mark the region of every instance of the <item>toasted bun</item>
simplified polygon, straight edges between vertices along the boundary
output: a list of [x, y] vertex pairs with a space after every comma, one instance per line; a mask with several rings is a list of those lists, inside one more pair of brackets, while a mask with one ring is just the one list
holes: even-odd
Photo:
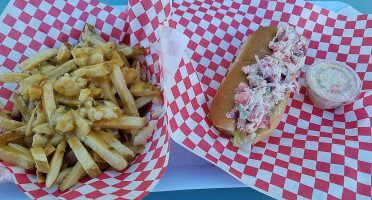
[[[273, 27], [262, 27], [250, 35], [245, 43], [241, 46], [241, 51], [221, 85], [215, 96], [210, 109], [209, 118], [214, 126], [223, 133], [229, 136], [232, 136], [236, 128], [236, 123], [235, 119], [226, 118], [226, 113], [231, 111], [235, 107], [234, 98], [236, 93], [236, 89], [241, 82], [245, 82], [248, 83], [247, 76], [242, 72], [241, 68], [245, 66], [254, 64], [256, 63], [255, 54], [261, 59], [267, 55], [271, 55], [272, 51], [269, 47], [269, 42], [276, 36], [277, 28]], [[273, 132], [278, 125], [285, 110], [289, 97], [289, 93], [287, 93], [284, 100], [280, 101], [269, 113], [270, 119], [270, 129], [265, 128], [261, 128], [256, 131], [256, 137], [253, 143], [256, 143], [263, 140]]]

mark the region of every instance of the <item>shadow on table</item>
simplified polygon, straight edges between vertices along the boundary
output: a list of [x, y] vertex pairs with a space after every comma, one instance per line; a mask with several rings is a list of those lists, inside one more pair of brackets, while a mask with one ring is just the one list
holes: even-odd
[[169, 200], [173, 199], [182, 200], [238, 200], [244, 199], [247, 200], [254, 199], [267, 200], [272, 200], [273, 198], [259, 192], [258, 192], [251, 188], [226, 188], [224, 189], [212, 189], [190, 190], [173, 191], [161, 192], [153, 192], [144, 198], [144, 200]]

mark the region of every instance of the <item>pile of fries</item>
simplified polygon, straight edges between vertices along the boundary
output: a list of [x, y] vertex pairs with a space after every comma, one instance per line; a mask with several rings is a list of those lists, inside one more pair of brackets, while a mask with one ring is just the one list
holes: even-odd
[[104, 170], [110, 166], [119, 171], [124, 170], [129, 164], [135, 160], [136, 154], [143, 152], [145, 142], [152, 134], [157, 124], [148, 125], [148, 121], [139, 115], [139, 109], [152, 102], [159, 105], [161, 101], [161, 93], [159, 88], [143, 80], [143, 70], [138, 59], [146, 50], [142, 47], [130, 46], [122, 44], [117, 44], [113, 41], [107, 42], [100, 37], [91, 25], [86, 24], [85, 29], [81, 36], [82, 41], [74, 47], [70, 43], [65, 43], [58, 49], [50, 49], [42, 51], [22, 62], [19, 67], [24, 73], [6, 73], [0, 74], [0, 82], [14, 82], [20, 84], [14, 95], [14, 107], [12, 113], [5, 110], [0, 110], [0, 128], [4, 133], [0, 135], [0, 160], [31, 170], [36, 169], [38, 183], [45, 182], [47, 189], [58, 184], [60, 191], [64, 191], [77, 183], [81, 177], [88, 175], [92, 178], [96, 177]]

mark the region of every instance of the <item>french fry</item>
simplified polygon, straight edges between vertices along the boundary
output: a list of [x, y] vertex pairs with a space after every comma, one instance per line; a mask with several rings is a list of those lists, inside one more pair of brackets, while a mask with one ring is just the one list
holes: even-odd
[[143, 107], [151, 102], [152, 102], [152, 101], [154, 97], [150, 96], [144, 96], [137, 98], [135, 101], [137, 109], [139, 109]]
[[154, 124], [151, 126], [145, 127], [140, 130], [134, 137], [133, 140], [133, 146], [145, 145], [147, 139], [151, 136], [156, 127], [156, 124]]
[[11, 143], [9, 143], [8, 146], [19, 151], [23, 153], [31, 158], [32, 158], [32, 155], [30, 149], [17, 144]]
[[125, 145], [133, 151], [134, 153], [139, 154], [143, 152], [144, 152], [145, 148], [145, 146], [143, 145], [134, 146], [133, 143], [129, 142], [125, 142], [124, 145]]
[[60, 63], [63, 63], [69, 60], [71, 56], [71, 51], [72, 45], [68, 43], [64, 43], [64, 45], [63, 43], [58, 51], [57, 57], [57, 61]]
[[13, 107], [12, 111], [11, 116], [15, 118], [20, 117], [20, 112], [16, 104], [14, 104]]
[[134, 158], [135, 156], [134, 152], [130, 149], [124, 145], [118, 140], [113, 136], [103, 131], [96, 131], [96, 132], [100, 138], [102, 138], [105, 142], [109, 144], [109, 146], [113, 148], [120, 154], [129, 160]]
[[5, 118], [6, 117], [0, 116], [0, 129], [4, 129], [11, 130], [25, 126], [26, 126], [26, 124], [22, 122], [17, 121]]
[[[10, 117], [11, 113], [10, 112], [4, 109], [0, 108], [0, 116], [6, 119], [11, 119], [11, 115]], [[1, 104], [0, 106], [1, 108]]]
[[145, 48], [141, 46], [129, 46], [124, 44], [120, 44], [117, 46], [117, 50], [124, 56], [129, 58], [138, 56], [143, 55], [144, 55], [145, 51]]
[[100, 86], [103, 90], [103, 95], [104, 99], [112, 102], [118, 105], [117, 101], [116, 100], [115, 95], [111, 92], [112, 90], [112, 85], [107, 76], [100, 76], [102, 77], [98, 77], [98, 81], [100, 85]]
[[58, 51], [57, 49], [49, 49], [42, 51], [31, 57], [23, 61], [19, 66], [20, 69], [24, 71], [30, 70], [38, 65], [44, 61], [48, 60], [48, 59], [53, 57], [57, 55]]
[[56, 185], [59, 185], [67, 175], [71, 172], [72, 168], [71, 166], [70, 168], [66, 168], [61, 171], [58, 176], [55, 182]]
[[41, 97], [41, 95], [42, 91], [40, 86], [36, 84], [31, 84], [29, 88], [29, 93], [30, 101], [35, 101], [40, 99]]
[[46, 144], [46, 148], [45, 146], [44, 151], [46, 155], [47, 156], [48, 156], [55, 152], [56, 150], [54, 146], [49, 142]]
[[5, 118], [10, 119], [10, 117], [11, 113], [3, 108], [6, 106], [0, 101], [0, 116], [4, 117]]
[[126, 168], [128, 164], [126, 160], [114, 149], [110, 147], [107, 143], [100, 138], [98, 134], [92, 131], [91, 131], [88, 136], [85, 137], [87, 138], [81, 138], [78, 134], [79, 139], [84, 141], [84, 143], [88, 146], [94, 151], [103, 159], [108, 163], [114, 168], [119, 171], [121, 171]]
[[35, 120], [32, 125], [32, 127], [35, 127], [39, 125], [47, 122], [47, 120], [44, 114], [42, 113], [38, 113]]
[[82, 134], [86, 136], [88, 135], [91, 129], [91, 127], [92, 123], [88, 120], [83, 117], [77, 112], [76, 111], [73, 113], [75, 122], [77, 126], [77, 127]]
[[113, 103], [114, 102], [104, 100], [103, 102], [102, 100], [102, 104], [105, 106], [110, 107], [118, 107], [118, 105]]
[[[40, 124], [32, 128], [32, 132], [37, 133], [35, 134], [46, 135], [52, 135], [53, 133], [53, 132], [49, 124], [47, 123], [42, 123], [44, 124]], [[27, 136], [29, 136], [28, 134]]]
[[[108, 54], [106, 54], [111, 56], [111, 58], [107, 60], [114, 60], [118, 59], [123, 60], [123, 59], [120, 53], [115, 49], [116, 50], [114, 50]], [[129, 64], [128, 67], [130, 66]]]
[[55, 97], [56, 102], [59, 104], [64, 105], [71, 108], [76, 109], [79, 107], [80, 103], [80, 102], [77, 96], [69, 97], [64, 96], [59, 94], [56, 94]]
[[[5, 119], [11, 120], [10, 115], [9, 115], [5, 112], [4, 111], [6, 110], [0, 110], [0, 117], [1, 117]], [[2, 129], [5, 130], [5, 128]], [[1, 128], [0, 130], [1, 132]]]
[[21, 95], [16, 96], [14, 99], [14, 102], [22, 115], [26, 122], [28, 122], [30, 118], [28, 111], [26, 102], [24, 100]]
[[141, 81], [137, 81], [130, 87], [130, 91], [133, 96], [159, 96], [161, 95], [160, 90], [160, 88], [154, 86], [149, 83], [146, 83]]
[[81, 67], [75, 70], [70, 74], [74, 77], [76, 77], [81, 78], [81, 77], [85, 76], [85, 75], [87, 72], [87, 68], [85, 67]]
[[44, 76], [40, 74], [36, 74], [29, 76], [21, 81], [20, 84], [19, 88], [17, 90], [19, 94], [23, 93], [25, 89], [29, 86], [34, 83], [37, 84], [39, 84], [44, 78]]
[[45, 148], [48, 142], [48, 139], [45, 137], [39, 134], [34, 134], [33, 138], [32, 139], [32, 147], [38, 147]]
[[127, 84], [130, 85], [134, 83], [137, 79], [138, 76], [135, 68], [131, 68], [125, 67], [121, 69], [122, 74]]
[[92, 47], [93, 47], [93, 44], [89, 41], [85, 41], [87, 42], [80, 41], [73, 49], [79, 48]]
[[81, 87], [79, 84], [70, 77], [68, 76], [62, 76], [64, 77], [60, 77], [54, 84], [54, 90], [61, 94], [61, 95], [69, 97], [78, 95], [80, 93]]
[[119, 67], [118, 66], [114, 66], [112, 71], [110, 72], [110, 76], [113, 83], [116, 89], [128, 115], [133, 116], [139, 116], [139, 114], [135, 104], [133, 96], [132, 96], [127, 87], [126, 82], [122, 75]]
[[74, 58], [74, 60], [76, 64], [77, 65], [81, 67], [81, 66], [85, 66], [88, 65], [89, 60], [90, 56], [90, 54], [93, 48], [89, 47], [84, 47], [80, 48], [74, 48], [71, 52]]
[[137, 82], [141, 80], [141, 78], [140, 80], [141, 76], [140, 63], [138, 59], [135, 59], [133, 62], [132, 68], [133, 67], [135, 69], [136, 75], [136, 80]]
[[76, 163], [70, 172], [71, 173], [68, 173], [61, 183], [60, 182], [59, 189], [62, 193], [63, 192], [69, 188], [77, 184], [80, 178], [86, 175], [86, 173], [80, 162], [76, 162]]
[[154, 108], [151, 112], [151, 117], [154, 118], [158, 118], [162, 113], [162, 109], [158, 107]]
[[[107, 61], [119, 58], [122, 58], [121, 57], [120, 53], [119, 53], [115, 50], [112, 51], [105, 54], [104, 55], [104, 59]], [[102, 49], [102, 46], [101, 47]], [[119, 57], [118, 56], [119, 54]]]
[[0, 159], [4, 161], [21, 167], [30, 170], [35, 169], [35, 163], [33, 159], [26, 154], [22, 153], [22, 152], [11, 147], [0, 144]]
[[43, 173], [48, 173], [49, 169], [49, 164], [45, 153], [43, 148], [39, 147], [34, 147], [30, 149], [35, 162], [37, 170]]
[[29, 115], [30, 118], [31, 116], [31, 115], [35, 108], [37, 108], [39, 104], [39, 101], [32, 101], [34, 102], [28, 101], [26, 104], [28, 105], [27, 110], [29, 111], [27, 111]]
[[1, 73], [0, 76], [0, 82], [6, 83], [17, 82], [17, 83], [30, 76], [28, 74], [12, 72], [10, 73]]
[[46, 179], [45, 174], [37, 170], [36, 171], [37, 181], [38, 183], [42, 183], [45, 182]]
[[92, 25], [88, 24], [86, 24], [85, 29], [81, 36], [83, 42], [85, 42], [89, 41], [93, 44], [97, 46], [101, 46], [105, 44], [106, 43], [96, 32], [96, 31]]
[[41, 74], [42, 75], [44, 76], [48, 74], [57, 68], [56, 66], [49, 64], [48, 64], [44, 66], [40, 66], [39, 69], [39, 70]]
[[145, 82], [148, 81], [147, 78], [147, 72], [145, 68], [141, 67], [140, 68], [140, 80]]
[[62, 141], [57, 147], [55, 152], [51, 161], [46, 180], [46, 188], [48, 189], [52, 187], [54, 183], [57, 178], [61, 168], [65, 151], [67, 143], [65, 142], [67, 141]]
[[31, 148], [32, 147], [33, 137], [29, 136], [30, 137], [24, 137], [23, 140], [23, 145], [28, 148]]
[[17, 91], [20, 91], [18, 89], [16, 90], [16, 95], [20, 94], [21, 96], [22, 94], [22, 98], [26, 101], [29, 101], [29, 95], [28, 97], [29, 93], [29, 89], [30, 85], [28, 85], [23, 91], [22, 93], [17, 93]]
[[146, 124], [146, 122], [147, 122], [145, 118], [138, 117], [134, 117], [124, 116], [124, 117], [109, 119], [104, 119], [93, 123], [93, 127], [108, 128], [127, 129], [139, 129], [143, 128]]
[[82, 165], [84, 169], [91, 178], [94, 178], [98, 176], [101, 172], [99, 168], [91, 156], [80, 141], [76, 136], [70, 136], [67, 141], [74, 154], [78, 160]]
[[36, 66], [34, 69], [33, 67], [30, 71], [30, 72], [33, 76], [35, 74], [40, 74], [40, 72]]
[[37, 67], [45, 67], [43, 66], [51, 65], [51, 61], [50, 63], [51, 58], [47, 60], [40, 63]]
[[32, 136], [33, 132], [32, 133], [33, 123], [35, 119], [37, 108], [36, 106], [34, 110], [32, 113], [29, 121], [27, 125], [26, 132], [25, 130], [25, 134], [26, 138], [28, 136]]
[[120, 58], [119, 59], [115, 59], [111, 60], [105, 62], [107, 65], [109, 69], [111, 69], [115, 66], [120, 67], [118, 68], [122, 68], [124, 64], [123, 60]]
[[131, 67], [129, 62], [128, 61], [127, 57], [123, 55], [120, 51], [115, 50], [111, 52], [111, 55], [110, 54], [106, 54], [111, 56], [109, 59], [109, 60], [121, 58], [122, 62], [123, 60], [123, 66], [125, 67], [129, 67], [127, 68]]
[[9, 143], [25, 137], [25, 134], [26, 126], [22, 126], [22, 127], [5, 132], [2, 134], [0, 134], [0, 144], [7, 144]]
[[55, 147], [61, 142], [62, 142], [63, 139], [64, 141], [64, 137], [62, 135], [58, 134], [54, 134], [51, 140], [50, 141], [51, 144]]
[[[51, 49], [40, 52], [26, 60], [19, 66], [25, 73], [10, 73], [0, 74], [0, 82], [12, 82], [19, 83], [19, 88], [15, 91], [13, 111], [8, 113], [0, 102], [0, 130], [8, 131], [0, 135], [0, 159], [18, 165], [27, 169], [35, 169], [38, 183], [46, 182], [46, 188], [51, 188], [54, 184], [59, 184], [59, 190], [64, 191], [77, 183], [82, 176], [88, 175], [94, 178], [110, 166], [120, 171], [126, 168], [144, 148], [144, 142], [152, 133], [153, 127], [146, 127], [147, 119], [139, 117], [138, 109], [160, 98], [160, 88], [144, 82], [140, 81], [145, 72], [136, 56], [145, 55], [145, 47], [133, 47], [126, 45], [117, 45], [115, 41], [105, 42], [90, 24], [86, 24], [84, 33], [80, 36], [83, 40], [74, 47], [68, 43], [62, 44], [59, 49]], [[21, 118], [23, 122], [15, 121], [11, 117]], [[123, 135], [126, 140], [125, 146], [120, 140]]]
[[110, 73], [109, 72], [107, 69], [107, 63], [98, 63], [100, 64], [96, 64], [91, 66], [84, 67], [86, 68], [86, 72], [85, 75], [89, 77], [97, 77], [104, 76]]
[[105, 44], [101, 46], [102, 52], [104, 55], [105, 55], [112, 52], [115, 48], [116, 50], [116, 46], [117, 46], [115, 42], [116, 41], [109, 41], [111, 42], [106, 42]]
[[74, 60], [71, 60], [67, 62], [58, 67], [46, 75], [45, 78], [52, 81], [52, 82], [56, 81], [59, 77], [63, 76], [64, 74], [77, 68], [77, 67]]
[[55, 104], [53, 88], [51, 81], [48, 80], [42, 83], [42, 85], [43, 93], [42, 91], [42, 96], [43, 108], [45, 111], [48, 122], [51, 124], [51, 118], [56, 109], [56, 104]]

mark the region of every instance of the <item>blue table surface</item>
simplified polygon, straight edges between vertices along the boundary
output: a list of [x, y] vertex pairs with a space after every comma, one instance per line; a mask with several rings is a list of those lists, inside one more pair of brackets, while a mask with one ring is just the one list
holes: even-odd
[[[235, 188], [213, 189], [189, 190], [174, 191], [160, 192], [153, 192], [144, 198], [146, 200], [161, 200], [170, 199], [187, 200], [191, 199], [196, 200], [223, 200], [227, 199], [231, 200], [238, 199], [258, 199], [262, 200], [273, 199], [251, 188], [245, 187], [247, 188]], [[341, 2], [347, 3], [353, 7], [357, 10], [365, 14], [369, 14], [372, 13], [372, 0], [338, 0]], [[16, 185], [12, 183], [4, 183], [0, 185], [1, 191], [16, 191], [17, 195], [13, 192], [9, 194], [1, 194], [0, 199], [14, 199], [15, 196], [22, 196], [22, 192], [18, 190]], [[110, 5], [120, 5], [127, 4], [129, 0], [99, 0], [103, 3]], [[0, 0], [0, 13], [3, 11], [9, 0]], [[322, 1], [320, 0], [311, 0], [314, 1]], [[333, 1], [335, 0], [328, 0]]]

